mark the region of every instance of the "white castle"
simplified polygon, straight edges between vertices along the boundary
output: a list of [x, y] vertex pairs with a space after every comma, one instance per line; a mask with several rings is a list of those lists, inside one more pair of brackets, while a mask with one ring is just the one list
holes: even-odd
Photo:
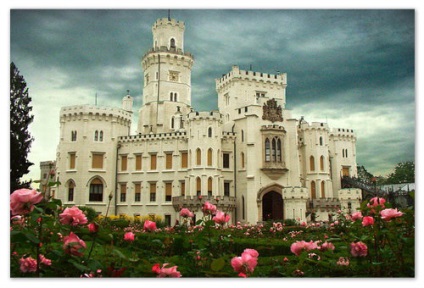
[[164, 17], [153, 24], [153, 46], [143, 57], [141, 62], [144, 73], [143, 104], [139, 111], [137, 132], [132, 136], [130, 130], [133, 113], [133, 99], [129, 94], [122, 98], [122, 109], [85, 105], [62, 107], [60, 114], [60, 141], [57, 149], [56, 176], [62, 184], [54, 192], [54, 197], [61, 199], [64, 205], [77, 205], [93, 207], [98, 213], [120, 214], [161, 216], [170, 226], [180, 219], [179, 210], [184, 207], [191, 209], [199, 220], [202, 215], [201, 206], [207, 200], [231, 216], [231, 221], [254, 224], [268, 220], [326, 221], [339, 209], [352, 212], [358, 208], [362, 197], [360, 189], [342, 189], [341, 176], [356, 176], [356, 137], [351, 129], [330, 129], [327, 124], [292, 118], [290, 110], [285, 109], [286, 99], [287, 73], [273, 74], [241, 70], [237, 65], [215, 82], [218, 96], [218, 111], [196, 112], [191, 105], [191, 71], [194, 61], [193, 56], [184, 50], [184, 22]]

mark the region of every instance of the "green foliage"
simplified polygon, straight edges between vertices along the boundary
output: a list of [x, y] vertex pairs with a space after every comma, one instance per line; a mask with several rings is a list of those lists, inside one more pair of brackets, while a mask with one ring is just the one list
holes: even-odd
[[404, 161], [406, 162], [401, 162], [396, 165], [393, 172], [389, 174], [386, 181], [387, 183], [385, 184], [390, 184], [411, 183], [415, 183], [415, 165], [414, 161]]
[[30, 150], [33, 139], [28, 131], [29, 125], [33, 122], [34, 116], [30, 114], [32, 110], [32, 106], [30, 106], [31, 98], [29, 95], [27, 85], [24, 78], [20, 73], [18, 69], [13, 62], [10, 65], [10, 193], [20, 188], [28, 188], [31, 182], [21, 182], [21, 177], [29, 172], [29, 167], [33, 165], [27, 158], [28, 154]]

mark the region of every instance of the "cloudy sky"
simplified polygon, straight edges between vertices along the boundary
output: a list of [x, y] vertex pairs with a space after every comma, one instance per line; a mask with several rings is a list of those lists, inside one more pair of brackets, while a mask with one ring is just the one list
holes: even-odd
[[[328, 122], [330, 127], [354, 129], [357, 135], [357, 163], [376, 175], [387, 175], [399, 161], [415, 160], [415, 14], [414, 10], [395, 9], [371, 10], [308, 10], [254, 9], [244, 10], [172, 9], [170, 17], [186, 22], [185, 49], [194, 55], [195, 63], [192, 72], [192, 106], [199, 111], [217, 110], [217, 94], [215, 90], [215, 79], [230, 71], [233, 64], [243, 69], [268, 73], [285, 72], [288, 76], [286, 108], [292, 110], [295, 117], [305, 116], [305, 120]], [[30, 10], [11, 9], [10, 14], [10, 57], [26, 80], [32, 100], [34, 120], [29, 130], [35, 139], [28, 159], [35, 163], [28, 178], [39, 179], [39, 161], [54, 160], [59, 139], [59, 111], [62, 106], [86, 104], [94, 104], [96, 93], [98, 106], [120, 106], [127, 89], [135, 99], [134, 106], [138, 110], [142, 104], [142, 82], [141, 57], [152, 45], [151, 26], [157, 18], [167, 17], [167, 10]], [[132, 123], [137, 123], [136, 114]]]

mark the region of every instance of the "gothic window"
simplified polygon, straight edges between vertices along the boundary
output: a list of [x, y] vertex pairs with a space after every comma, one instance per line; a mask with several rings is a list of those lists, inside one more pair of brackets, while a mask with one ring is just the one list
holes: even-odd
[[282, 162], [282, 157], [281, 144], [281, 140], [279, 139], [277, 139], [277, 160], [278, 162]]
[[316, 199], [316, 185], [315, 181], [311, 181], [311, 199]]
[[272, 140], [272, 161], [275, 162], [276, 160], [276, 140], [274, 137]]
[[212, 148], [210, 148], [208, 149], [207, 158], [207, 166], [212, 166], [212, 152], [213, 154]]
[[201, 157], [201, 150], [202, 149], [198, 148], [196, 150], [196, 165], [201, 165], [202, 160]]
[[97, 129], [94, 134], [94, 141], [98, 141], [99, 133]]
[[324, 171], [324, 156], [321, 156], [320, 159], [320, 170], [323, 171]]
[[99, 141], [102, 142], [103, 140], [103, 131], [100, 131], [99, 134]]
[[315, 164], [314, 157], [312, 156], [310, 156], [310, 171], [315, 171]]
[[212, 136], [212, 127], [209, 127], [208, 130], [208, 137], [211, 138]]
[[270, 148], [271, 150], [270, 143], [270, 142], [268, 138], [266, 138], [265, 143], [265, 160], [266, 162], [270, 162], [271, 160], [271, 153]]
[[170, 40], [170, 48], [176, 48], [175, 41], [174, 37], [173, 39], [172, 37]]
[[348, 151], [349, 150], [345, 149], [345, 156], [347, 159], [348, 155]]
[[69, 180], [68, 183], [68, 201], [70, 202], [74, 201], [74, 196], [75, 182], [74, 184], [73, 180]]
[[71, 131], [71, 141], [76, 141], [77, 139], [77, 131]]
[[197, 196], [201, 195], [201, 179], [202, 178], [198, 177], [196, 179], [196, 194]]
[[208, 197], [212, 197], [212, 191], [213, 181], [212, 177], [209, 177], [208, 180]]
[[244, 142], [244, 130], [241, 130], [241, 142]]
[[89, 193], [89, 201], [96, 202], [102, 202], [103, 200], [103, 185], [102, 181], [98, 178], [94, 178], [91, 182], [90, 184]]

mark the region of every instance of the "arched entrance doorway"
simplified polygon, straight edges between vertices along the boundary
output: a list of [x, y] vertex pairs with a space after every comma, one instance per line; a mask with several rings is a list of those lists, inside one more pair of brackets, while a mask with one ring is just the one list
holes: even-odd
[[264, 195], [262, 199], [262, 217], [263, 221], [272, 220], [280, 220], [284, 219], [283, 210], [283, 200], [281, 194], [274, 191], [270, 191], [265, 194]]

